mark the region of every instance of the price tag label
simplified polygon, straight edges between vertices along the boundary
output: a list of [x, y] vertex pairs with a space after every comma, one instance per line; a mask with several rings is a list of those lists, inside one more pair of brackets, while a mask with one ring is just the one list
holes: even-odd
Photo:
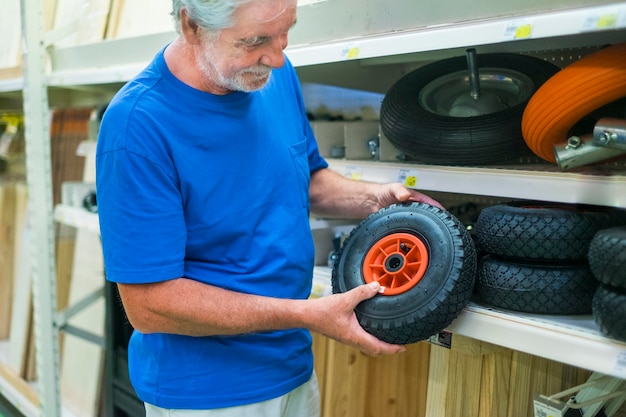
[[354, 166], [347, 166], [344, 175], [346, 177], [355, 180], [361, 180], [363, 176], [363, 172], [362, 168]]
[[359, 54], [360, 50], [359, 45], [355, 44], [346, 44], [342, 49], [340, 54], [341, 58], [346, 59], [355, 59], [359, 57]]
[[615, 370], [621, 373], [626, 371], [626, 352], [621, 352], [617, 355], [614, 367]]
[[532, 37], [532, 34], [534, 25], [532, 22], [524, 21], [510, 22], [505, 28], [503, 40], [508, 41], [515, 40], [528, 39]]
[[533, 400], [534, 412], [534, 417], [564, 417], [568, 407], [560, 401], [550, 399], [537, 395], [536, 394]]
[[584, 21], [582, 26], [581, 31], [590, 31], [599, 30], [612, 29], [617, 27], [618, 17], [618, 12], [613, 13], [609, 13], [599, 14], [591, 14], [586, 17]]
[[429, 338], [429, 342], [436, 345], [441, 346], [445, 348], [450, 349], [452, 344], [452, 333], [445, 330], [437, 334], [433, 335]]
[[416, 170], [404, 169], [400, 169], [398, 177], [398, 181], [404, 185], [409, 188], [416, 188], [418, 179], [418, 174]]

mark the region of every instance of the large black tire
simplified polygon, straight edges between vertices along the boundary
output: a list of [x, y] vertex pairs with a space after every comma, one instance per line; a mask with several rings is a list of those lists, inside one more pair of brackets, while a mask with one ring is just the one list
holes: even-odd
[[586, 260], [591, 240], [599, 230], [624, 223], [624, 212], [616, 209], [593, 206], [533, 201], [517, 201], [483, 208], [478, 218], [475, 229], [480, 248], [487, 252], [503, 256], [521, 259], [564, 260]]
[[601, 282], [615, 287], [626, 288], [626, 226], [621, 226], [598, 231], [593, 238], [589, 246], [589, 251], [588, 256], [590, 267], [595, 277]]
[[621, 341], [626, 342], [626, 308], [626, 290], [601, 284], [597, 290], [593, 298], [593, 316], [602, 333], [606, 336]]
[[458, 165], [469, 165], [499, 163], [513, 160], [532, 154], [521, 135], [521, 120], [525, 106], [533, 93], [547, 80], [559, 71], [559, 67], [537, 58], [516, 54], [499, 53], [478, 55], [479, 72], [488, 70], [496, 73], [501, 69], [522, 75], [530, 80], [527, 90], [518, 103], [494, 112], [466, 117], [456, 117], [445, 113], [438, 114], [431, 110], [421, 93], [435, 82], [447, 75], [459, 72], [467, 72], [467, 58], [463, 56], [441, 60], [416, 69], [398, 80], [385, 95], [380, 112], [381, 127], [384, 134], [394, 146], [411, 158], [424, 163]]
[[592, 309], [592, 301], [594, 293], [599, 284], [585, 263], [575, 264], [548, 264], [529, 261], [516, 261], [502, 259], [492, 255], [482, 257], [479, 263], [476, 291], [482, 300], [489, 305], [509, 310], [541, 314], [590, 314]]
[[372, 280], [377, 280], [389, 290], [357, 305], [355, 312], [360, 324], [367, 331], [383, 341], [398, 344], [408, 344], [423, 340], [441, 331], [459, 315], [469, 300], [473, 291], [476, 273], [476, 254], [473, 242], [465, 227], [450, 212], [422, 203], [396, 204], [372, 214], [354, 228], [340, 250], [332, 271], [332, 287], [334, 293], [343, 293]]

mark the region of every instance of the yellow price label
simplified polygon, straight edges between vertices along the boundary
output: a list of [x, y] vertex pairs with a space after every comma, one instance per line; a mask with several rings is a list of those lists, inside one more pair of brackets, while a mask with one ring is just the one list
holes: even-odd
[[347, 59], [353, 59], [358, 58], [359, 54], [359, 48], [357, 47], [353, 47], [349, 49], [347, 55]]
[[405, 185], [408, 187], [415, 187], [417, 184], [417, 177], [413, 176], [408, 176], [405, 181]]
[[596, 27], [599, 29], [603, 29], [614, 28], [617, 26], [617, 16], [614, 14], [609, 14], [601, 16], [600, 16], [597, 21]]
[[359, 172], [353, 172], [350, 174], [350, 178], [354, 180], [361, 180], [361, 173]]
[[359, 167], [347, 167], [344, 176], [351, 179], [356, 180], [361, 180], [363, 172], [361, 168]]
[[530, 24], [524, 24], [526, 25], [522, 25], [518, 26], [515, 32], [515, 39], [523, 39], [530, 38], [530, 37], [532, 33], [532, 25]]

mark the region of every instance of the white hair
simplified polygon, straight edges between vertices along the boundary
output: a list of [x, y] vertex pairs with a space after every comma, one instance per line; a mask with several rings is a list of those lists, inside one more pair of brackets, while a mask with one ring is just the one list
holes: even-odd
[[173, 5], [172, 12], [176, 30], [180, 35], [181, 29], [180, 12], [182, 8], [186, 9], [190, 19], [207, 32], [216, 32], [233, 26], [232, 17], [238, 7], [255, 0], [172, 0]]

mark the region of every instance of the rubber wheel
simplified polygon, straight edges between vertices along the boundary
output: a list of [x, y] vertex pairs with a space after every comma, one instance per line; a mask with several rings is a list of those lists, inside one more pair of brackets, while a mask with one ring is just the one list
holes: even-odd
[[382, 131], [392, 144], [411, 158], [423, 163], [461, 165], [487, 164], [513, 160], [533, 153], [527, 148], [522, 136], [520, 124], [524, 108], [532, 95], [542, 84], [560, 69], [553, 64], [533, 57], [516, 54], [501, 53], [477, 55], [482, 97], [489, 102], [486, 110], [474, 109], [471, 100], [466, 57], [462, 56], [441, 60], [416, 69], [398, 80], [385, 95], [380, 109], [380, 120]]
[[603, 335], [621, 341], [626, 342], [626, 320], [623, 319], [626, 317], [626, 290], [608, 286], [601, 283], [593, 298], [592, 311], [594, 319], [601, 331]]
[[426, 339], [444, 329], [459, 315], [469, 300], [473, 291], [476, 274], [476, 254], [473, 242], [465, 227], [450, 212], [422, 203], [407, 203], [394, 205], [372, 214], [355, 227], [340, 249], [332, 271], [332, 287], [334, 293], [342, 293], [374, 280], [380, 282], [385, 291], [358, 305], [355, 312], [361, 326], [367, 331], [383, 341], [396, 344], [408, 344]]
[[626, 42], [599, 50], [567, 66], [543, 84], [536, 92], [526, 106], [521, 122], [523, 137], [529, 148], [539, 157], [550, 162], [556, 162], [553, 145], [566, 142], [571, 128], [584, 117], [595, 110], [626, 95]]
[[486, 255], [479, 261], [478, 275], [476, 290], [481, 299], [489, 305], [509, 310], [541, 314], [590, 314], [592, 310], [592, 301], [594, 293], [599, 284], [585, 263], [569, 264], [552, 264], [529, 261], [504, 259], [493, 255]]
[[626, 289], [626, 226], [622, 226], [598, 231], [590, 243], [589, 248], [588, 258], [591, 270], [596, 278], [601, 282], [612, 286]]
[[586, 260], [591, 240], [599, 230], [625, 223], [625, 212], [605, 207], [534, 201], [516, 201], [487, 207], [481, 211], [474, 230], [481, 249], [489, 253], [520, 259], [567, 260]]

